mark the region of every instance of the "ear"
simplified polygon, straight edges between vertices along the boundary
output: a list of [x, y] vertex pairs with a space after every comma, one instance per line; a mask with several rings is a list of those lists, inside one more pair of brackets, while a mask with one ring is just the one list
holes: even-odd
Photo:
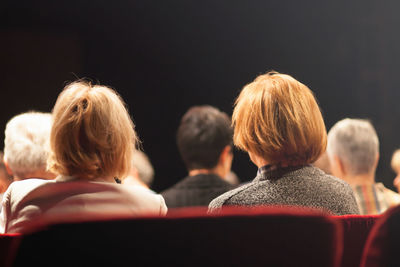
[[218, 165], [221, 171], [220, 175], [221, 177], [225, 177], [230, 171], [231, 170], [231, 166], [233, 159], [233, 154], [232, 147], [229, 145], [228, 145], [224, 147], [221, 153], [219, 158]]
[[232, 147], [229, 145], [228, 145], [224, 147], [220, 155], [219, 160], [221, 162], [226, 162], [227, 160], [232, 161], [233, 159], [233, 154]]
[[380, 156], [379, 152], [378, 152], [376, 157], [375, 164], [375, 170], [378, 165], [379, 160]]
[[3, 161], [6, 168], [7, 173], [11, 176], [13, 176], [13, 173], [9, 166], [6, 158], [4, 158]]

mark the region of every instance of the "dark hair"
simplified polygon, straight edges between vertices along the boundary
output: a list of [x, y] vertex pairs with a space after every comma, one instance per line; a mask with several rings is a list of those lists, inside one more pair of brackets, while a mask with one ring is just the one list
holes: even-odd
[[226, 113], [219, 111], [218, 109], [211, 106], [194, 106], [188, 110], [182, 118], [177, 133], [177, 143], [180, 154], [188, 170], [199, 169], [209, 169], [213, 168], [217, 165], [219, 157], [223, 149], [228, 145], [232, 145], [232, 140], [233, 132], [230, 120]]

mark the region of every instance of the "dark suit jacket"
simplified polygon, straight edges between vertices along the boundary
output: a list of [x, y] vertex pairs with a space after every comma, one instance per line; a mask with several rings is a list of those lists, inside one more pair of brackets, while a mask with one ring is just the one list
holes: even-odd
[[161, 193], [165, 200], [166, 204], [168, 208], [184, 207], [193, 206], [207, 206], [213, 199], [235, 187], [222, 179], [218, 176], [213, 174], [200, 174], [198, 175], [185, 177], [185, 178], [173, 186], [166, 190]]

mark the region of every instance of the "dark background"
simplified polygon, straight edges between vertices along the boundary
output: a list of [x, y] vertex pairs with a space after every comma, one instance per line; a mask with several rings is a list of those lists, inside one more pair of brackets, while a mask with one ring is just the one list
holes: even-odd
[[[0, 10], [0, 86], [2, 103], [0, 107], [0, 141], [4, 138], [3, 132], [6, 123], [13, 115], [30, 110], [50, 111], [66, 82], [85, 77], [115, 88], [127, 102], [145, 151], [150, 157], [156, 170], [154, 189], [159, 191], [171, 185], [186, 174], [175, 145], [175, 134], [180, 118], [191, 105], [212, 104], [231, 115], [234, 100], [241, 88], [260, 74], [272, 69], [290, 74], [310, 87], [318, 98], [328, 129], [337, 121], [345, 117], [370, 118], [376, 128], [381, 142], [381, 157], [376, 178], [391, 188], [394, 174], [390, 169], [391, 153], [400, 145], [398, 134], [400, 126], [398, 76], [400, 37], [399, 33], [400, 19], [398, 12], [400, 5], [397, 1], [382, 2], [365, 0], [343, 1], [251, 1], [216, 0], [190, 1], [185, 0], [143, 1], [127, 0], [61, 1], [3, 1]], [[246, 154], [236, 151], [233, 169], [244, 181], [254, 177], [256, 169], [250, 162]]]

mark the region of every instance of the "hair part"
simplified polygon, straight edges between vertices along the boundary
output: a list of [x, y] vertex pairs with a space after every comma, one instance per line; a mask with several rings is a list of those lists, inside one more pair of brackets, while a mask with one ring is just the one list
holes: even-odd
[[21, 179], [25, 179], [31, 173], [46, 170], [46, 164], [49, 154], [49, 149], [48, 145], [52, 121], [51, 114], [33, 111], [14, 116], [6, 125], [4, 145], [4, 158], [13, 173], [13, 175]]
[[320, 109], [313, 94], [309, 88], [288, 75], [272, 71], [257, 77], [253, 82], [244, 87], [236, 100], [232, 118], [232, 123], [234, 127], [234, 144], [244, 151], [253, 153], [264, 159], [270, 164], [289, 166], [304, 165], [314, 162], [326, 148], [326, 130]]
[[95, 85], [81, 81], [68, 84], [59, 96], [53, 109], [53, 125], [50, 140], [51, 153], [48, 162], [48, 168], [55, 173], [64, 175], [75, 176], [87, 179], [91, 179], [110, 176], [115, 177], [124, 177], [130, 172], [132, 158], [132, 153], [138, 140], [135, 132], [133, 123], [122, 99], [114, 90], [105, 86]]
[[328, 134], [328, 146], [327, 151], [330, 158], [337, 156], [343, 163], [351, 175], [367, 174], [375, 170], [377, 157], [379, 153], [379, 142], [378, 137], [374, 128], [370, 121], [362, 119], [354, 119], [346, 118], [336, 123], [330, 130]]
[[182, 118], [177, 133], [177, 143], [180, 154], [188, 170], [201, 169], [212, 169], [218, 164], [218, 160], [225, 146], [232, 145], [232, 135], [233, 133], [230, 120], [226, 113], [220, 111], [216, 108], [211, 106], [206, 105], [204, 106], [195, 106], [189, 109]]

